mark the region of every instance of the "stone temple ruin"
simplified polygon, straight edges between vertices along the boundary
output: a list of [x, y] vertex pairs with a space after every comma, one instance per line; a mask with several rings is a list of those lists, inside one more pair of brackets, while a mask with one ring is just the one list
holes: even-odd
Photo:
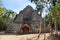
[[14, 23], [9, 24], [9, 26], [7, 28], [6, 32], [11, 33], [37, 33], [40, 25], [40, 17], [37, 11], [35, 11], [32, 7], [28, 5], [28, 6], [21, 11], [20, 10], [19, 14], [17, 14], [13, 22]]

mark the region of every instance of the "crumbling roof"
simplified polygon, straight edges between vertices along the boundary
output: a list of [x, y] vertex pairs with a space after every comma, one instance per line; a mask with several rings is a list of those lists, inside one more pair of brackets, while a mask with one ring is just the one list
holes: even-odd
[[[29, 16], [25, 16], [27, 15], [28, 12], [30, 17], [30, 14], [34, 13], [32, 14], [36, 16], [34, 17], [40, 18], [40, 16], [37, 11], [33, 9], [29, 4], [28, 6], [26, 6], [23, 10], [19, 12], [19, 15], [18, 13], [14, 19], [14, 21], [19, 17], [20, 20], [20, 15], [25, 14], [27, 14], [25, 15], [22, 15], [27, 17]], [[21, 17], [22, 17], [22, 16], [21, 16]]]

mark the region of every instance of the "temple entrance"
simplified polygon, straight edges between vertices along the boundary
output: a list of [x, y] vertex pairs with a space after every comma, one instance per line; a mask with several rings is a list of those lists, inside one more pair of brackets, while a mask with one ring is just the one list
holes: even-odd
[[21, 28], [22, 32], [23, 33], [28, 33], [32, 32], [32, 31], [29, 25], [28, 24], [24, 24], [24, 26], [23, 24]]

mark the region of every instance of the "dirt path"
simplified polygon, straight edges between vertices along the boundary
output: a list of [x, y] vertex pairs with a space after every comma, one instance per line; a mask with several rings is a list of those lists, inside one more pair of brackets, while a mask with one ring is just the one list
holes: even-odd
[[[23, 40], [30, 39], [30, 38], [35, 40], [36, 39], [38, 34], [27, 34], [25, 35], [0, 35], [0, 40]], [[42, 34], [41, 34], [39, 39], [42, 40], [44, 39], [44, 35]], [[46, 36], [49, 36], [49, 34], [46, 34]], [[34, 37], [36, 38], [33, 38]]]
[[25, 35], [0, 35], [0, 40], [26, 40], [26, 38], [30, 38], [37, 35], [38, 34], [29, 34]]

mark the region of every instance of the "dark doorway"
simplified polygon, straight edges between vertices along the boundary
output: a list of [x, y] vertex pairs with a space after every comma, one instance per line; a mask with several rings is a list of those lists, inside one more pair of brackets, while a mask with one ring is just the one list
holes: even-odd
[[30, 27], [28, 24], [24, 24], [24, 26], [23, 24], [21, 28], [23, 33], [30, 33], [31, 28]]
[[23, 33], [28, 33], [29, 31], [29, 27], [26, 26], [22, 28]]

